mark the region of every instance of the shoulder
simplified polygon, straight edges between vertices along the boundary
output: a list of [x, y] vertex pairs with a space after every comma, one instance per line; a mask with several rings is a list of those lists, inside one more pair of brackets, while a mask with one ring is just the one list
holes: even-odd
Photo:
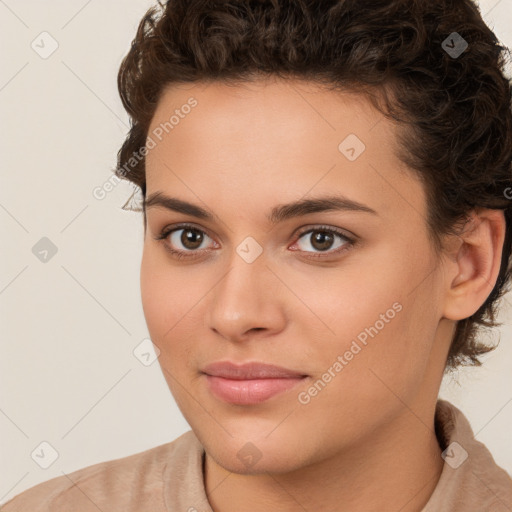
[[142, 503], [150, 511], [151, 507], [162, 508], [163, 472], [168, 464], [178, 463], [186, 458], [187, 454], [196, 441], [192, 431], [188, 431], [173, 441], [129, 456], [92, 465], [38, 484], [22, 492], [0, 507], [0, 512], [54, 512], [76, 510], [82, 512], [104, 510], [115, 511], [141, 510]]
[[512, 478], [507, 472], [497, 464], [488, 448], [481, 442], [476, 439], [468, 419], [462, 411], [448, 401], [439, 399], [436, 408], [436, 433], [443, 453], [444, 465], [439, 481], [429, 501], [422, 512], [436, 512], [441, 509], [455, 512], [462, 511], [467, 512], [487, 510], [495, 512], [508, 511], [507, 505], [512, 502]]

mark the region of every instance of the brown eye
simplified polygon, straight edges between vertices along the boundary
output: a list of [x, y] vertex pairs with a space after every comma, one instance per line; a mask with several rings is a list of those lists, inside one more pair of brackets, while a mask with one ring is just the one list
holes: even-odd
[[[324, 227], [318, 227], [301, 233], [299, 240], [296, 244], [301, 251], [315, 254], [316, 252], [319, 257], [322, 252], [330, 254], [336, 254], [348, 248], [353, 244], [352, 240], [336, 229]], [[301, 242], [302, 238], [306, 242]], [[338, 238], [339, 242], [335, 243]], [[309, 247], [313, 250], [308, 250]]]
[[178, 226], [170, 227], [163, 230], [157, 238], [157, 240], [162, 240], [169, 251], [177, 256], [179, 254], [183, 257], [193, 256], [200, 252], [204, 249], [203, 244], [206, 238], [210, 238], [205, 232], [193, 226], [187, 225], [180, 225]]
[[317, 231], [310, 237], [311, 243], [313, 247], [321, 251], [324, 251], [330, 249], [334, 241], [334, 237], [331, 233], [321, 232]]
[[190, 228], [186, 228], [178, 231], [183, 231], [180, 237], [180, 241], [186, 249], [193, 250], [198, 249], [202, 242], [204, 238], [202, 233], [198, 230]]

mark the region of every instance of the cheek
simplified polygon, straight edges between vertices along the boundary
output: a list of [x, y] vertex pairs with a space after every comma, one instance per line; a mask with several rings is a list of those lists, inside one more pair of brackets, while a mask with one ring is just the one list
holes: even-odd
[[[290, 301], [296, 311], [290, 310], [288, 314], [307, 331], [322, 332], [330, 341], [338, 340], [337, 350], [356, 337], [364, 343], [365, 337], [369, 337], [368, 330], [375, 332], [374, 325], [379, 332], [384, 331], [393, 323], [397, 323], [404, 300], [405, 279], [403, 273], [395, 272], [391, 268], [388, 272], [378, 271], [360, 262], [357, 267], [329, 270], [329, 274], [323, 268], [316, 277], [301, 275], [290, 276], [289, 281], [294, 283], [293, 291], [303, 304], [298, 306], [296, 300]], [[303, 314], [296, 314], [302, 310]]]
[[154, 331], [160, 337], [187, 315], [188, 312], [198, 300], [197, 296], [200, 292], [197, 281], [190, 275], [190, 270], [177, 268], [170, 265], [162, 251], [155, 248], [144, 247], [140, 271], [140, 277], [141, 299], [146, 320], [150, 331]]
[[166, 370], [177, 374], [185, 371], [187, 363], [192, 361], [193, 345], [198, 342], [196, 334], [198, 326], [202, 326], [203, 318], [199, 302], [207, 290], [202, 291], [198, 285], [201, 281], [191, 277], [190, 270], [173, 268], [157, 251], [144, 248], [140, 271], [140, 277], [141, 299], [147, 327], [153, 342], [160, 350], [159, 362]]
[[[317, 362], [317, 372], [310, 388], [305, 390], [306, 399], [310, 398], [311, 403], [303, 408], [303, 412], [313, 421], [322, 423], [321, 428], [330, 429], [334, 425], [340, 425], [347, 433], [356, 437], [370, 426], [391, 417], [407, 404], [413, 403], [422, 386], [428, 366], [432, 332], [416, 325], [424, 313], [414, 301], [400, 300], [400, 306], [387, 310], [389, 297], [383, 296], [383, 300], [365, 304], [358, 313], [357, 318], [341, 315], [335, 328], [338, 337], [326, 347], [319, 345], [318, 350], [309, 357]], [[379, 318], [378, 314], [387, 312], [387, 323]]]
[[165, 297], [164, 290], [168, 289], [169, 283], [167, 282], [168, 277], [165, 273], [161, 271], [161, 266], [156, 264], [155, 258], [151, 251], [144, 247], [140, 271], [140, 279], [141, 297], [143, 309], [147, 325], [149, 330], [152, 335], [160, 331], [159, 324], [163, 322], [163, 317], [166, 316], [168, 309], [166, 305], [169, 299]]
[[[372, 256], [373, 261], [388, 262], [377, 265], [359, 260], [352, 268], [346, 267], [342, 273], [333, 268], [332, 275], [314, 280], [303, 278], [294, 278], [297, 286], [294, 290], [308, 308], [305, 315], [295, 315], [296, 321], [300, 323], [305, 339], [320, 340], [316, 348], [308, 347], [310, 357], [318, 362], [317, 368], [318, 372], [327, 371], [341, 355], [344, 360], [343, 372], [350, 388], [369, 386], [377, 380], [370, 370], [401, 387], [408, 381], [420, 379], [427, 363], [437, 325], [436, 294], [428, 278], [418, 286], [430, 268], [430, 263], [424, 259], [411, 259], [409, 254], [395, 250]], [[405, 254], [400, 259], [395, 254]]]

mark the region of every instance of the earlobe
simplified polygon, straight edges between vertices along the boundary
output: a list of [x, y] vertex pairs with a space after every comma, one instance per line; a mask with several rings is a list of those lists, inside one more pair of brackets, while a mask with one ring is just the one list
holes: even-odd
[[505, 219], [503, 210], [478, 209], [473, 212], [471, 220], [459, 236], [460, 242], [455, 264], [456, 276], [448, 276], [443, 317], [452, 320], [461, 320], [469, 317], [477, 311], [489, 296], [496, 283], [500, 269], [505, 232]]

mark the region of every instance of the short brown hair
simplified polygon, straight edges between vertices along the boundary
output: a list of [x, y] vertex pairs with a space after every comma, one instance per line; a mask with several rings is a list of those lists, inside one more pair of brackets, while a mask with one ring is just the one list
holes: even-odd
[[[470, 0], [276, 0], [170, 0], [149, 9], [141, 21], [130, 49], [119, 68], [118, 87], [123, 104], [131, 119], [131, 128], [118, 154], [116, 176], [131, 181], [146, 195], [145, 157], [133, 158], [145, 146], [151, 121], [164, 88], [171, 83], [206, 81], [243, 82], [267, 75], [299, 79], [325, 84], [336, 90], [363, 91], [380, 111], [405, 127], [400, 133], [401, 158], [421, 179], [427, 194], [429, 234], [438, 253], [442, 249], [442, 235], [455, 234], [475, 207], [505, 210], [506, 230], [499, 275], [491, 294], [474, 314], [458, 322], [446, 364], [447, 370], [463, 365], [481, 365], [478, 356], [494, 349], [477, 339], [479, 328], [499, 326], [495, 319], [498, 301], [509, 288], [512, 271], [510, 264], [512, 233], [512, 134], [511, 81], [504, 75], [505, 55], [511, 54], [484, 22], [477, 6]], [[385, 109], [375, 99], [383, 94]]]

